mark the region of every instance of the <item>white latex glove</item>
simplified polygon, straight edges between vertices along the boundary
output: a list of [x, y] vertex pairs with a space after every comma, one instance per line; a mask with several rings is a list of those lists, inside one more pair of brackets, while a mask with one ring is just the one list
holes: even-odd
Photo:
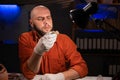
[[65, 78], [63, 74], [64, 73], [59, 73], [55, 74], [46, 74], [42, 76], [40, 80], [65, 80]]
[[42, 37], [40, 38], [37, 44], [34, 49], [34, 52], [40, 55], [44, 54], [43, 53], [43, 52], [48, 51], [53, 47], [55, 40], [56, 42], [57, 34], [54, 32], [56, 31], [52, 31], [47, 33]]
[[33, 79], [31, 80], [42, 80], [42, 76], [44, 75], [35, 75]]

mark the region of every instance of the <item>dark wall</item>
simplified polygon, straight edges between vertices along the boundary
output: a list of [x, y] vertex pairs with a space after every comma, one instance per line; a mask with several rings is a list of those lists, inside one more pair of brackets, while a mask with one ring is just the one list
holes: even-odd
[[3, 64], [6, 68], [9, 73], [11, 72], [15, 73], [13, 72], [21, 72], [20, 69], [20, 63], [18, 55], [18, 44], [0, 44], [0, 52], [1, 50], [0, 57], [0, 64]]

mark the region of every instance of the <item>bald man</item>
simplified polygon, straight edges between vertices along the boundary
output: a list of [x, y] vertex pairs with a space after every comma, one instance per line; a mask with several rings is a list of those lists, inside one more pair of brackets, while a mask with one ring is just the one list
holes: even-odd
[[31, 31], [22, 33], [19, 37], [19, 56], [21, 63], [21, 68], [22, 72], [26, 78], [31, 80], [32, 79], [36, 76], [34, 75], [42, 75], [42, 78], [38, 79], [41, 80], [70, 80], [75, 79], [81, 77], [83, 77], [87, 75], [88, 71], [87, 65], [85, 61], [82, 57], [80, 53], [77, 51], [76, 46], [74, 43], [67, 35], [59, 33], [58, 31], [52, 31], [53, 27], [53, 24], [51, 15], [50, 10], [46, 7], [42, 5], [40, 5], [35, 7], [31, 10], [30, 19], [30, 24], [32, 28], [32, 30]]

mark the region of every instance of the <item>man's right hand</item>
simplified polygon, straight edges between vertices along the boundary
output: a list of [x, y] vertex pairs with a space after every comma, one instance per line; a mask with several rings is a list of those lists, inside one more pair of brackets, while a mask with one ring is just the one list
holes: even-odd
[[37, 44], [34, 49], [34, 52], [37, 54], [42, 55], [44, 53], [42, 52], [48, 51], [53, 47], [54, 43], [56, 40], [58, 32], [57, 31], [57, 35], [55, 32], [50, 32], [46, 33], [43, 37], [40, 38]]

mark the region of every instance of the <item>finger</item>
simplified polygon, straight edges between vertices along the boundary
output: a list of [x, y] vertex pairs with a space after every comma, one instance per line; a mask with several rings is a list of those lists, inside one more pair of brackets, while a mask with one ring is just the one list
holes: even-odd
[[59, 31], [55, 31], [55, 32], [58, 36], [59, 32]]
[[43, 38], [47, 39], [52, 38], [56, 37], [55, 38], [58, 36], [55, 34], [46, 34]]
[[47, 80], [47, 77], [44, 75], [43, 75], [40, 80]]

